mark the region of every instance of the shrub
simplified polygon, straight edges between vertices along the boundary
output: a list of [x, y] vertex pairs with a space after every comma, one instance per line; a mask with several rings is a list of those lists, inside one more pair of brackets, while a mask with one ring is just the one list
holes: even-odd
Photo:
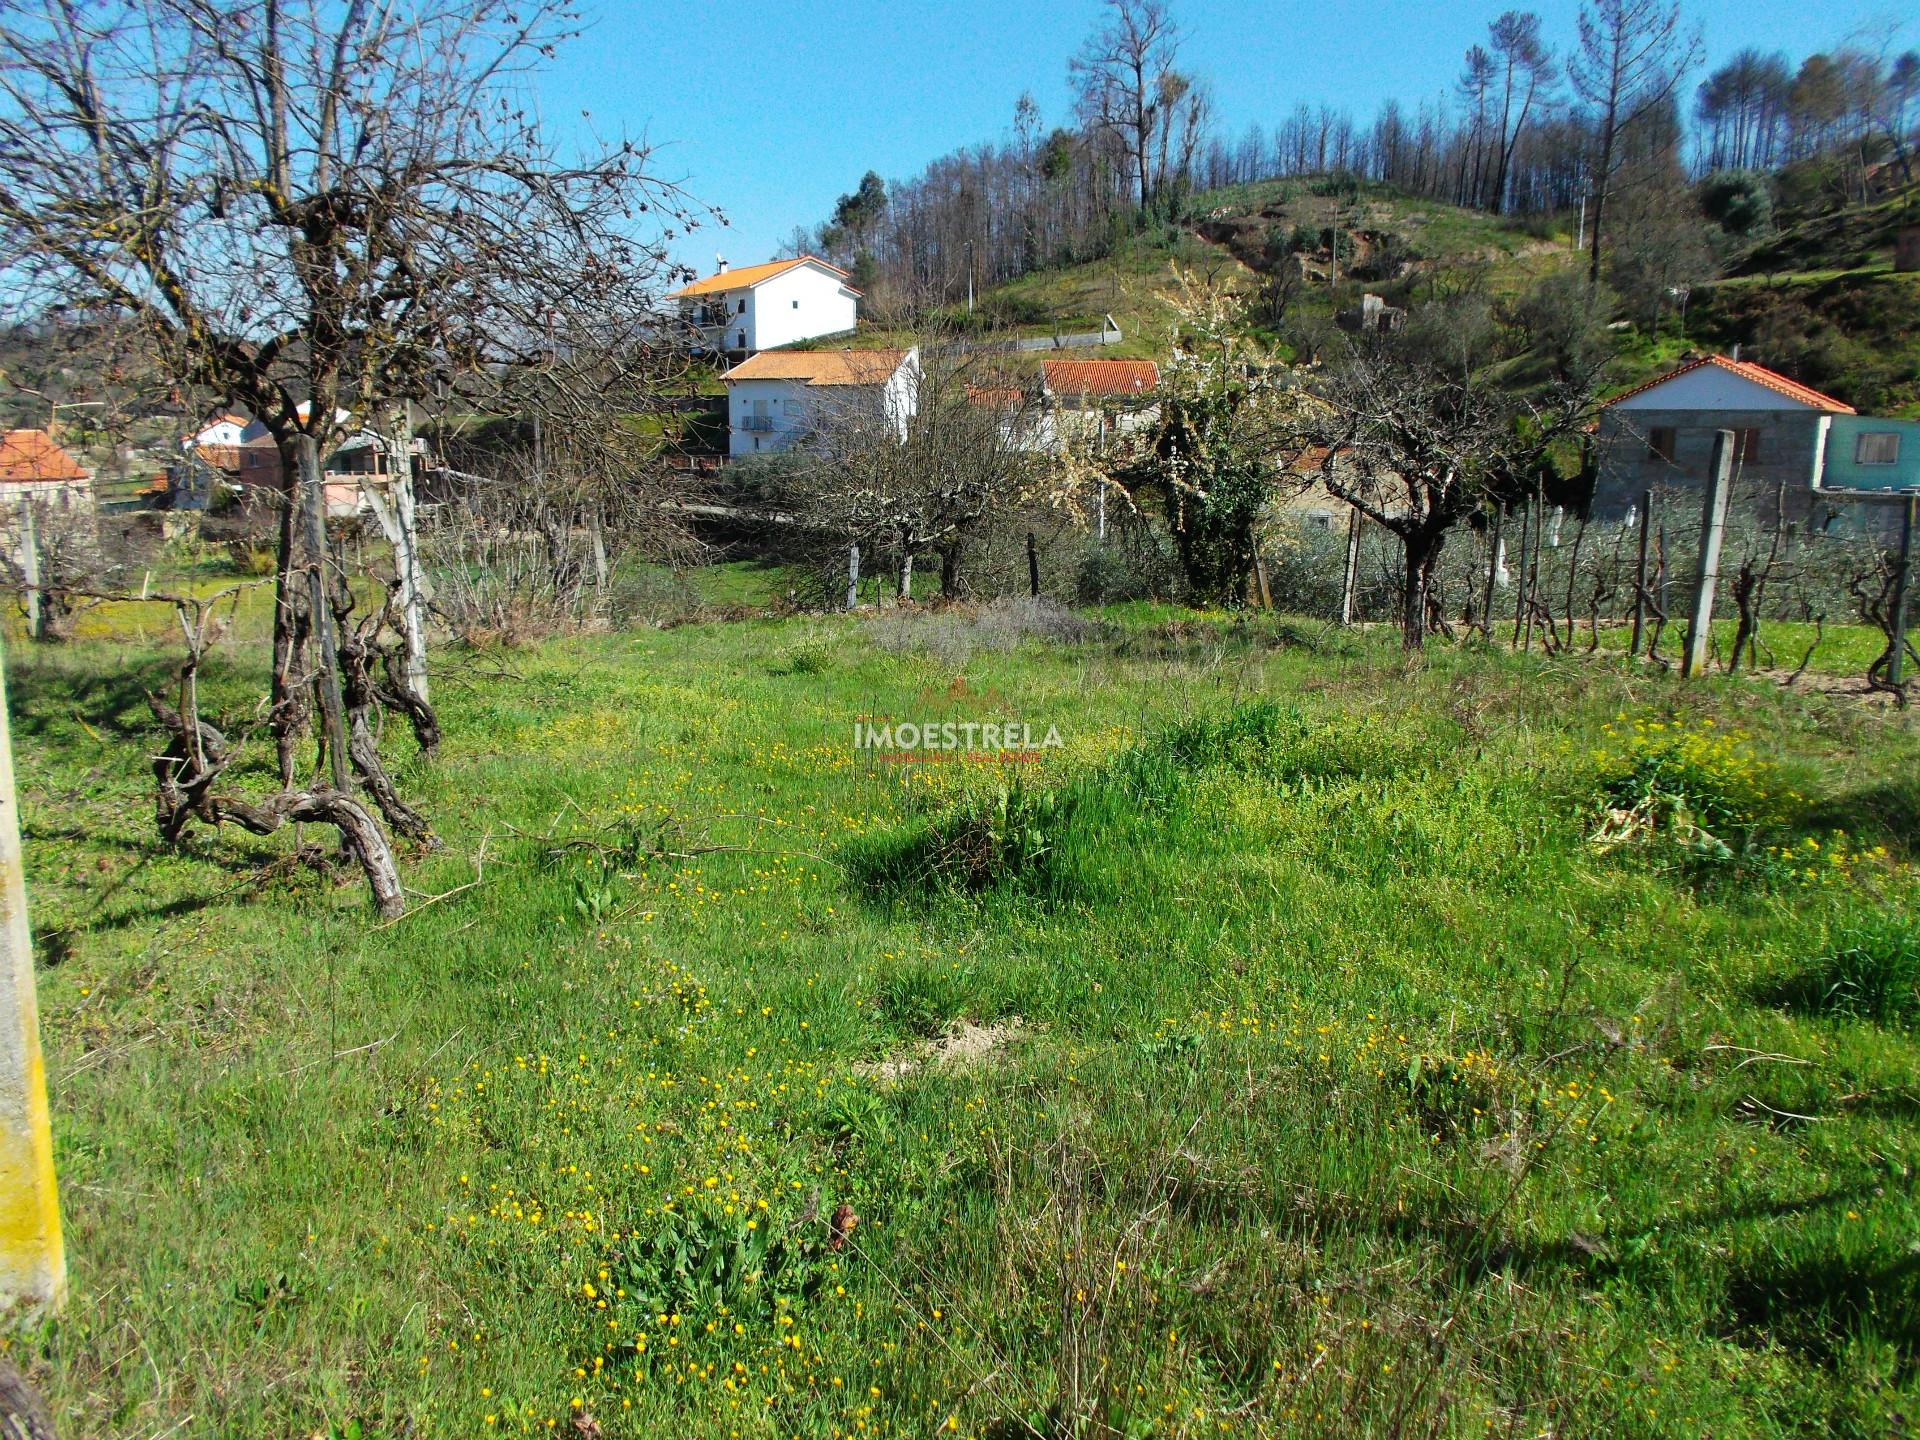
[[699, 613], [700, 601], [694, 587], [679, 573], [650, 566], [642, 566], [617, 572], [608, 591], [608, 619], [615, 628], [625, 629], [685, 620]]
[[1076, 564], [1075, 595], [1082, 604], [1109, 604], [1157, 598], [1171, 593], [1175, 561], [1165, 546], [1143, 528], [1121, 530], [1117, 527], [1106, 543], [1090, 543]]
[[1729, 235], [1743, 237], [1755, 236], [1771, 228], [1773, 209], [1772, 193], [1767, 178], [1758, 172], [1747, 170], [1724, 170], [1713, 173], [1700, 183], [1699, 202], [1703, 213]]

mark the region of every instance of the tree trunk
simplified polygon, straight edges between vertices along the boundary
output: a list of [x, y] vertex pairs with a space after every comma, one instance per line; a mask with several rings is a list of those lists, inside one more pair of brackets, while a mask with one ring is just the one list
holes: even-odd
[[326, 572], [329, 560], [324, 521], [325, 493], [317, 440], [312, 434], [303, 432], [295, 438], [299, 469], [299, 485], [305, 533], [310, 622], [317, 637], [320, 663], [315, 679], [323, 721], [329, 765], [334, 790], [344, 793], [347, 789], [346, 770], [348, 758], [338, 664], [331, 607], [326, 593]]
[[302, 714], [296, 691], [301, 648], [298, 639], [298, 578], [295, 573], [295, 510], [300, 498], [295, 447], [281, 442], [279, 449], [282, 478], [279, 500], [279, 529], [276, 560], [274, 616], [272, 630], [272, 672], [270, 686], [270, 728], [275, 740], [281, 788], [292, 788], [296, 765], [296, 745], [301, 729]]
[[901, 554], [896, 593], [896, 599], [903, 601], [910, 600], [912, 592], [913, 554], [912, 536], [910, 528], [902, 526], [900, 533]]
[[1444, 540], [1444, 533], [1422, 529], [1402, 535], [1405, 570], [1402, 618], [1404, 652], [1416, 652], [1422, 649], [1427, 628], [1428, 600], [1434, 573]]

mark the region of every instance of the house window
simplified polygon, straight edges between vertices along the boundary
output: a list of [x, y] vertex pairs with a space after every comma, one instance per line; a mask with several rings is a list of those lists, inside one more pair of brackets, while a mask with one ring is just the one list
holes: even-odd
[[743, 349], [746, 347], [746, 331], [740, 330], [737, 336], [737, 347]]
[[1856, 435], [1854, 463], [1861, 465], [1892, 465], [1897, 463], [1899, 458], [1899, 434], [1895, 432], [1863, 432]]
[[800, 308], [799, 301], [796, 299], [791, 302], [792, 309], [796, 310]]
[[1756, 428], [1744, 428], [1739, 433], [1737, 460], [1743, 464], [1757, 464], [1762, 462], [1762, 448], [1761, 431]]
[[747, 307], [747, 302], [745, 297], [738, 301], [737, 314], [745, 315]]
[[1670, 463], [1674, 460], [1676, 449], [1676, 432], [1675, 427], [1652, 427], [1648, 433], [1647, 450], [1647, 459]]

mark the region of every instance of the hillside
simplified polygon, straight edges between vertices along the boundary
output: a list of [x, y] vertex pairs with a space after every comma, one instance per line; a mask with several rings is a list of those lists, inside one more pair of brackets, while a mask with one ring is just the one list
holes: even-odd
[[[1198, 197], [1191, 226], [1132, 237], [1112, 258], [1035, 272], [984, 292], [979, 312], [1024, 335], [1093, 330], [1110, 313], [1127, 339], [1100, 352], [1113, 357], [1164, 356], [1172, 319], [1161, 293], [1173, 263], [1213, 271], [1264, 295], [1257, 323], [1270, 323], [1279, 276], [1297, 276], [1284, 311], [1291, 327], [1322, 325], [1368, 290], [1411, 309], [1437, 294], [1469, 287], [1498, 300], [1514, 297], [1547, 275], [1579, 264], [1570, 218], [1517, 220], [1407, 195], [1390, 187], [1365, 185], [1336, 196], [1329, 182], [1289, 180], [1234, 187]], [[1692, 286], [1684, 316], [1666, 315], [1657, 336], [1623, 312], [1612, 379], [1635, 384], [1692, 353], [1733, 348], [1874, 412], [1920, 415], [1920, 276], [1892, 272], [1894, 236], [1911, 211], [1911, 200], [1889, 199], [1848, 207], [1815, 200], [1783, 212], [1778, 227], [1726, 260], [1726, 276]], [[1341, 253], [1337, 278], [1332, 263], [1336, 223]], [[1531, 373], [1523, 358], [1509, 373]], [[874, 331], [870, 344], [898, 334]]]

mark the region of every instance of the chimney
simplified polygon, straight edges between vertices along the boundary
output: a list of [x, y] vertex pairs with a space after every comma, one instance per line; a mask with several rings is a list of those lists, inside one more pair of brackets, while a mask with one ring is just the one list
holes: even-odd
[[716, 273], [724, 275], [729, 270], [729, 263], [724, 256], [716, 255], [716, 265], [717, 269]]

